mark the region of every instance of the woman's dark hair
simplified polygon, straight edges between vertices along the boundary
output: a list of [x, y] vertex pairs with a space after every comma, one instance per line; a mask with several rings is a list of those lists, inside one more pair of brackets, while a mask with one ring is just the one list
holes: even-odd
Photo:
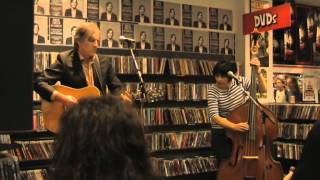
[[53, 169], [50, 178], [56, 180], [143, 180], [149, 179], [153, 178], [153, 173], [149, 159], [149, 154], [147, 150], [144, 135], [142, 121], [134, 107], [130, 104], [125, 102], [118, 97], [110, 96], [79, 100], [78, 104], [74, 106], [62, 115], [61, 120], [61, 128], [55, 145], [53, 163]]
[[[235, 75], [237, 72], [237, 66], [235, 61], [230, 61], [222, 60], [218, 62], [215, 66], [213, 70], [213, 72], [212, 72], [214, 77], [216, 76], [219, 75], [223, 77], [227, 77], [229, 80], [230, 82], [232, 78], [227, 75], [228, 71], [232, 71]], [[214, 78], [214, 83], [216, 82]]]

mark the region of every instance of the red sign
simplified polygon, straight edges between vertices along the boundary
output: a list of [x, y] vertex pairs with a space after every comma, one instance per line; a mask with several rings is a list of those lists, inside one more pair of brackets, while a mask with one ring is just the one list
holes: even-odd
[[266, 9], [265, 9], [251, 13], [245, 14], [243, 16], [243, 34], [250, 34], [256, 27], [259, 32], [263, 32], [265, 31], [279, 29], [289, 27], [291, 26], [291, 7], [290, 3], [285, 3], [285, 4]]

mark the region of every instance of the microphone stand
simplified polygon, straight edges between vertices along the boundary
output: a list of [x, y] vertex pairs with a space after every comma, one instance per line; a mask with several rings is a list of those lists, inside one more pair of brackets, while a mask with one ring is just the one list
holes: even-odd
[[139, 79], [140, 83], [139, 81], [140, 98], [140, 112], [142, 117], [144, 117], [143, 113], [143, 109], [144, 103], [146, 99], [146, 93], [145, 86], [141, 71], [140, 70], [138, 66], [138, 64], [133, 51], [133, 43], [135, 42], [128, 42], [129, 50], [130, 48], [131, 55], [133, 59], [135, 68], [136, 68]]

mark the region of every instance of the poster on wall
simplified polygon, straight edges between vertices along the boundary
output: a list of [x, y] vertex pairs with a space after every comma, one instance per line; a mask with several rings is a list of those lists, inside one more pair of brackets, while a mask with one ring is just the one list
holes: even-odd
[[100, 20], [103, 21], [110, 21], [114, 22], [120, 20], [118, 19], [119, 13], [119, 5], [120, 1], [116, 0], [100, 0], [99, 4], [100, 14]]
[[34, 28], [33, 43], [36, 44], [47, 44], [48, 34], [48, 17], [42, 16], [35, 16], [34, 23]]
[[[133, 39], [134, 37], [134, 24], [130, 23], [121, 23], [121, 35], [126, 37], [129, 38]], [[122, 47], [124, 48], [128, 48], [133, 44], [130, 44], [127, 42], [126, 42], [122, 44]]]
[[193, 40], [193, 50], [194, 52], [203, 53], [208, 53], [209, 41], [208, 42], [209, 37], [209, 33], [205, 31], [194, 31]]
[[152, 34], [152, 27], [148, 26], [139, 25], [135, 25], [134, 39], [136, 40], [135, 47], [137, 49], [153, 49], [152, 44], [153, 39]]
[[[261, 65], [261, 67], [269, 67], [269, 51], [268, 53], [269, 47], [269, 32], [267, 31], [263, 31], [265, 32], [261, 32], [260, 36], [257, 41], [258, 49], [257, 47], [257, 52], [256, 56], [259, 58]], [[251, 38], [252, 40], [252, 37]]]
[[209, 32], [209, 51], [210, 53], [219, 54], [219, 33], [215, 32]]
[[97, 20], [99, 19], [99, 0], [87, 0], [87, 17], [88, 19]]
[[85, 18], [84, 15], [85, 14], [87, 14], [83, 11], [85, 10], [84, 5], [84, 0], [63, 0], [63, 14], [65, 17], [80, 18]]
[[121, 6], [122, 6], [121, 15], [122, 21], [132, 21], [133, 13], [133, 1], [131, 0], [122, 0], [121, 3], [122, 1]]
[[101, 47], [104, 48], [119, 48], [120, 46], [120, 44], [119, 39], [121, 30], [120, 29], [120, 23], [118, 22], [101, 22], [100, 26], [101, 38]]
[[216, 8], [209, 8], [209, 28], [212, 29], [218, 29], [218, 9]]
[[34, 14], [37, 15], [48, 15], [49, 13], [48, 14], [49, 10], [49, 4], [48, 0], [35, 0], [34, 3]]
[[183, 4], [182, 7], [182, 25], [186, 27], [192, 27], [192, 5]]
[[164, 20], [164, 2], [158, 0], [154, 0], [153, 7], [154, 7], [153, 10], [153, 23], [158, 24], [163, 24]]
[[78, 25], [86, 21], [83, 19], [63, 18], [63, 34], [64, 44], [69, 46], [73, 46], [74, 44], [74, 36]]
[[173, 3], [169, 3], [165, 2], [164, 5], [164, 12], [163, 10], [164, 16], [164, 20], [165, 18], [164, 24], [174, 26], [179, 26], [181, 21], [181, 5], [179, 4]]
[[50, 17], [49, 20], [49, 30], [50, 44], [63, 44], [63, 25], [64, 19], [62, 18], [54, 18]]
[[232, 23], [233, 25], [232, 11], [230, 10], [219, 9], [218, 12], [218, 16], [219, 30], [233, 31], [231, 30], [233, 30]]
[[62, 6], [62, 0], [50, 0], [50, 4], [49, 9], [51, 17], [52, 16], [62, 16], [63, 7]]
[[181, 51], [182, 39], [182, 30], [179, 29], [167, 28], [165, 30], [165, 42], [166, 50], [171, 51]]
[[208, 22], [208, 9], [206, 7], [194, 6], [192, 8], [192, 13], [193, 27], [198, 28], [207, 28]]
[[164, 38], [165, 31], [163, 27], [153, 27], [153, 48], [156, 50], [165, 50], [165, 36]]
[[141, 0], [134, 0], [133, 3], [133, 15], [130, 17], [133, 18], [134, 16], [134, 22], [141, 23], [151, 23], [151, 1]]
[[191, 30], [186, 29], [182, 30], [182, 41], [183, 51], [188, 52], [193, 52], [193, 31]]
[[303, 101], [318, 101], [318, 95], [317, 78], [314, 74], [304, 74], [303, 77]]
[[219, 44], [220, 54], [227, 55], [234, 55], [234, 53], [235, 41], [234, 43], [235, 36], [234, 34], [220, 33], [219, 36]]

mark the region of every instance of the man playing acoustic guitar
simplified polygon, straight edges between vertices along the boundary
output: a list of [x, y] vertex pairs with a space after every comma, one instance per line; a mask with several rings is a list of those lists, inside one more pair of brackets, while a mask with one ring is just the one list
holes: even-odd
[[[122, 83], [117, 77], [110, 61], [102, 58], [99, 58], [96, 52], [100, 44], [100, 33], [99, 29], [95, 23], [89, 23], [87, 22], [82, 24], [77, 28], [74, 39], [74, 49], [66, 51], [59, 54], [56, 61], [40, 75], [35, 78], [34, 83], [34, 89], [44, 100], [51, 102], [58, 102], [64, 106], [68, 107], [69, 106], [77, 103], [77, 97], [65, 93], [52, 86], [58, 81], [60, 81], [62, 85], [77, 89], [89, 86], [98, 88], [101, 95], [106, 95], [106, 86], [113, 95], [120, 95], [122, 87]], [[126, 100], [130, 100], [127, 96], [121, 96]]]

